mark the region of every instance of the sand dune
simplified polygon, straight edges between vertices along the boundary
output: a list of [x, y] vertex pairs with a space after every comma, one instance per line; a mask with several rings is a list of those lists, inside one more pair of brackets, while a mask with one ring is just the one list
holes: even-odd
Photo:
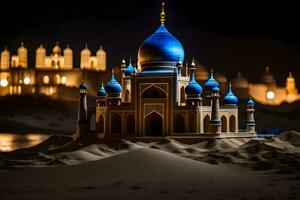
[[139, 142], [135, 143], [124, 141], [116, 147], [103, 144], [87, 144], [70, 141], [70, 138], [61, 136], [53, 136], [37, 146], [9, 153], [1, 153], [0, 194], [0, 199], [133, 199], [164, 199], [168, 198], [179, 199], [269, 199], [297, 199], [300, 193], [297, 189], [300, 184], [300, 175], [299, 132], [287, 132], [271, 140], [247, 139], [214, 139], [190, 145], [180, 143], [174, 140], [165, 139], [160, 142], [146, 143]]

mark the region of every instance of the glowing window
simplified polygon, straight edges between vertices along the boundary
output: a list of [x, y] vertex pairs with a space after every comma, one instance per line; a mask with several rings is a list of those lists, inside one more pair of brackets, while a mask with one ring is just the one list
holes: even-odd
[[271, 100], [275, 98], [275, 93], [272, 91], [268, 91], [267, 94], [267, 99], [270, 99]]
[[2, 87], [6, 87], [8, 85], [8, 81], [6, 79], [2, 79], [0, 82], [0, 84]]
[[66, 77], [64, 76], [61, 78], [61, 82], [63, 85], [66, 84]]
[[46, 74], [43, 78], [43, 83], [45, 84], [49, 84], [49, 76], [47, 75]]
[[24, 80], [24, 84], [28, 85], [29, 83], [30, 85], [30, 78], [29, 77], [25, 77]]

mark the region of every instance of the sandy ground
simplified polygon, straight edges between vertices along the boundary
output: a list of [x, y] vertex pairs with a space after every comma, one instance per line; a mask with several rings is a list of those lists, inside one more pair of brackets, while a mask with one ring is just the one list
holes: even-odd
[[0, 199], [114, 199], [219, 199], [300, 199], [300, 133], [294, 132], [287, 132], [272, 140], [244, 139], [233, 139], [211, 140], [189, 145], [166, 139], [155, 143], [133, 143], [126, 141], [115, 145], [99, 144], [85, 144], [81, 142], [72, 142], [70, 137], [55, 135], [44, 142], [34, 147], [19, 150], [9, 153], [0, 153], [0, 170]]

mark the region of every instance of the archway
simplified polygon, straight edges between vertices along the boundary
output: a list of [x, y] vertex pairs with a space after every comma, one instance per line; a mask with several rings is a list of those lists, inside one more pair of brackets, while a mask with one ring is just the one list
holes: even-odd
[[224, 115], [221, 117], [222, 127], [222, 132], [227, 132], [227, 120], [225, 116]]
[[197, 118], [195, 114], [190, 114], [189, 117], [189, 132], [192, 133], [196, 133], [197, 131]]
[[142, 95], [142, 98], [166, 98], [166, 93], [160, 88], [153, 86], [151, 86], [151, 87], [145, 90]]
[[230, 132], [236, 132], [236, 119], [234, 115], [231, 115], [230, 118]]
[[184, 117], [180, 114], [176, 114], [178, 115], [175, 115], [173, 124], [174, 128], [174, 133], [184, 133], [185, 131], [185, 121]]
[[206, 115], [204, 118], [203, 122], [204, 126], [204, 133], [208, 133], [209, 131], [209, 123], [210, 119], [209, 115]]
[[127, 134], [131, 134], [135, 133], [135, 119], [133, 115], [131, 114], [127, 116], [126, 121], [127, 128], [126, 131]]
[[152, 113], [147, 116], [146, 115], [145, 122], [145, 135], [148, 136], [162, 136], [163, 128], [163, 123], [162, 116], [155, 112], [152, 112]]
[[116, 133], [120, 134], [122, 132], [121, 127], [121, 116], [119, 114], [113, 113], [111, 117], [111, 133]]
[[185, 90], [183, 85], [180, 90], [180, 103], [182, 106], [185, 102]]
[[130, 94], [129, 90], [127, 89], [125, 92], [125, 102], [130, 102], [131, 101]]
[[104, 118], [101, 114], [99, 117], [98, 128], [98, 133], [104, 133]]

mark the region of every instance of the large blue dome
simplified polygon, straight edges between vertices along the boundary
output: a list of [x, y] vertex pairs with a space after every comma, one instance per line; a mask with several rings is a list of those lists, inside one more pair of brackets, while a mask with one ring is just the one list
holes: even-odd
[[186, 95], [201, 95], [202, 91], [202, 88], [195, 80], [194, 72], [192, 72], [191, 79], [188, 85], [186, 86], [185, 91]]
[[184, 59], [184, 50], [181, 44], [166, 28], [163, 23], [153, 34], [146, 39], [140, 47], [138, 53], [138, 63], [141, 67], [143, 71], [170, 72], [174, 72], [174, 69], [176, 69], [176, 65], [179, 59], [182, 63]]
[[110, 81], [106, 83], [108, 84], [105, 85], [105, 91], [108, 93], [121, 93], [122, 89], [121, 85], [117, 82], [114, 76], [114, 73], [113, 73]]

